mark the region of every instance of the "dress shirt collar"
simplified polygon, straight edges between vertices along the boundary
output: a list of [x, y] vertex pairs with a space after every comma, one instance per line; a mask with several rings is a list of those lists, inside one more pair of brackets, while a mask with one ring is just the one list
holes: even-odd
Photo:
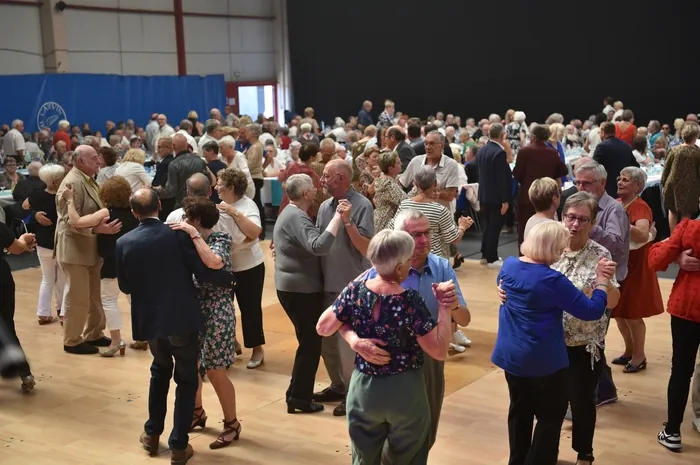
[[603, 211], [607, 209], [611, 204], [613, 204], [618, 203], [606, 192], [604, 192], [602, 197], [599, 199], [598, 204], [598, 209], [599, 211]]
[[[443, 167], [445, 166], [445, 162], [446, 156], [443, 154], [440, 159], [438, 166], [442, 168]], [[428, 155], [425, 155], [424, 161], [424, 165], [428, 165]]]
[[489, 140], [490, 143], [493, 143], [497, 145], [503, 150], [505, 150], [504, 146], [500, 143], [494, 140]]

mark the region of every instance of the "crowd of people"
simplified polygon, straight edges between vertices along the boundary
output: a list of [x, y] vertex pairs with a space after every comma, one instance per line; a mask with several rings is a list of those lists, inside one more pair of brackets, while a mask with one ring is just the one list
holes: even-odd
[[[4, 208], [7, 225], [0, 223], [1, 245], [11, 253], [37, 250], [42, 275], [37, 304], [38, 325], [61, 323], [65, 353], [111, 357], [128, 353], [117, 301], [120, 291], [128, 296], [131, 307], [133, 349], [152, 351], [149, 415], [139, 442], [154, 455], [164, 428], [168, 386], [174, 369], [178, 386], [170, 444], [173, 463], [186, 463], [193, 454], [187, 434], [207, 423], [202, 397], [203, 378], [210, 380], [224, 416], [223, 429], [210, 448], [224, 448], [240, 437], [235, 388], [225, 372], [241, 353], [234, 302], [239, 302], [244, 346], [252, 351], [246, 368], [256, 369], [265, 362], [262, 302], [266, 213], [261, 194], [264, 177], [278, 177], [284, 191], [271, 238], [276, 296], [295, 329], [298, 345], [285, 398], [289, 414], [321, 412], [326, 402], [335, 404], [333, 415], [348, 417], [354, 464], [425, 463], [436, 437], [445, 388], [444, 359], [472, 344], [461, 329], [472, 319], [454, 271], [464, 262], [457, 246], [477, 219], [482, 231], [481, 264], [499, 270], [500, 328], [491, 360], [505, 371], [511, 402], [508, 422], [512, 464], [556, 464], [562, 421], [573, 421], [573, 445], [580, 465], [591, 465], [597, 407], [619, 399], [604, 347], [610, 319], [614, 318], [626, 344], [624, 352], [610, 361], [628, 375], [647, 369], [644, 319], [660, 314], [664, 308], [655, 272], [675, 261], [682, 268], [667, 308], [672, 315], [673, 365], [669, 388], [669, 417], [657, 440], [672, 451], [681, 450], [680, 427], [700, 342], [700, 310], [691, 297], [700, 268], [695, 221], [700, 193], [700, 131], [695, 114], [674, 123], [675, 134], [654, 120], [645, 128], [634, 126], [634, 113], [608, 98], [602, 112], [582, 122], [553, 113], [544, 124], [527, 124], [525, 112], [511, 110], [478, 122], [440, 113], [423, 120], [399, 113], [388, 99], [375, 125], [369, 100], [357, 114], [322, 132], [311, 107], [281, 127], [272, 119], [241, 117], [214, 108], [203, 125], [193, 111], [173, 129], [163, 114], [153, 114], [145, 127], [107, 121], [106, 136], [61, 120], [55, 133], [24, 134], [21, 120], [4, 129], [2, 186], [12, 189], [14, 203]], [[11, 347], [13, 368], [0, 370], [21, 377], [23, 390], [31, 391], [35, 382], [14, 330], [14, 282], [3, 254], [0, 348]], [[663, 162], [662, 187], [672, 233], [670, 239], [654, 244], [656, 233], [652, 211], [640, 196], [647, 183], [646, 166]], [[516, 227], [521, 257], [499, 258], [499, 235]], [[315, 373], [322, 358], [331, 381], [329, 387], [314, 393]], [[461, 192], [474, 191], [467, 217], [456, 206]], [[696, 412], [700, 418], [700, 380], [696, 380]], [[30, 231], [18, 236], [11, 226], [21, 223]], [[575, 149], [579, 155], [573, 164], [566, 154]], [[26, 178], [17, 170], [27, 165]]]

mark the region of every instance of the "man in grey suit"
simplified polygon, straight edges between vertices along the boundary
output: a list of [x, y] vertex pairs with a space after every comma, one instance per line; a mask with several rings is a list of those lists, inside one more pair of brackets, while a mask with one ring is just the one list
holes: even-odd
[[406, 135], [400, 126], [392, 126], [387, 130], [385, 138], [386, 145], [390, 150], [398, 153], [402, 164], [402, 172], [404, 172], [410, 162], [416, 155], [416, 153], [411, 145], [406, 142]]

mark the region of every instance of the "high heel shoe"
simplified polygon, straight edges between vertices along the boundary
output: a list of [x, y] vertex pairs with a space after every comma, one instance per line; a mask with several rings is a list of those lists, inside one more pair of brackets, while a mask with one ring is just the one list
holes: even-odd
[[[234, 419], [228, 422], [224, 421], [224, 428], [223, 432], [219, 435], [215, 441], [208, 446], [213, 450], [218, 449], [225, 447], [229, 445], [235, 440], [239, 440], [242, 427], [241, 423], [236, 419]], [[230, 439], [226, 439], [228, 435], [231, 436]]]
[[208, 418], [205, 411], [202, 407], [198, 407], [194, 410], [192, 423], [189, 432], [191, 432], [197, 427], [206, 428], [206, 422]]
[[290, 397], [287, 401], [287, 411], [289, 414], [304, 413], [315, 413], [320, 412], [324, 410], [324, 406], [313, 402], [292, 398]]
[[464, 257], [459, 254], [457, 254], [454, 259], [453, 265], [452, 268], [455, 269], [459, 268], [464, 263], [465, 259]]
[[118, 351], [121, 357], [125, 355], [126, 343], [121, 339], [117, 346], [112, 347], [100, 352], [100, 356], [110, 358], [115, 356]]

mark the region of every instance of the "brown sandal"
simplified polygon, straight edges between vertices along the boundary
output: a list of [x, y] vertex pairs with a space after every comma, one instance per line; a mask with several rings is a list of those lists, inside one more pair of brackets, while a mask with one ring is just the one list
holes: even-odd
[[206, 413], [201, 406], [195, 408], [193, 415], [192, 423], [189, 432], [191, 432], [198, 427], [205, 428], [207, 419]]
[[229, 445], [235, 440], [239, 440], [242, 427], [241, 423], [236, 419], [234, 419], [228, 422], [224, 421], [224, 430], [217, 438], [209, 447], [213, 450], [218, 449], [225, 447]]
[[58, 321], [58, 319], [52, 316], [42, 316], [38, 317], [38, 324], [41, 325], [46, 325], [51, 324], [57, 321]]

